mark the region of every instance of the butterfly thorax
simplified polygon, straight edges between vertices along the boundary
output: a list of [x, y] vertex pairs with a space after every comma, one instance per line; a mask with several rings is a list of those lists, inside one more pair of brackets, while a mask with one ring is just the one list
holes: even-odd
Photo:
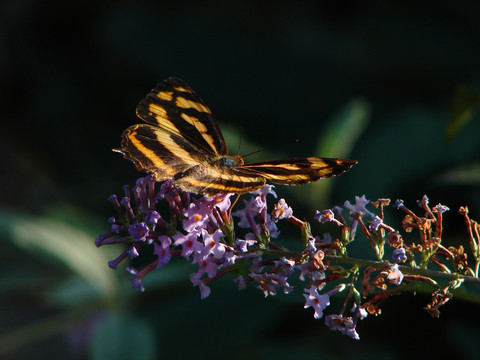
[[225, 156], [218, 158], [213, 161], [213, 164], [216, 165], [221, 168], [233, 168], [244, 165], [244, 160], [242, 156], [238, 155], [234, 155], [236, 156]]

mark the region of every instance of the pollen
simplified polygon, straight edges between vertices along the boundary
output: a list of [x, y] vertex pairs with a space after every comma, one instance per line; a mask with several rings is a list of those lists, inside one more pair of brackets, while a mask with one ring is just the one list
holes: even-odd
[[201, 220], [201, 216], [198, 214], [194, 216], [194, 220], [196, 221], [200, 221]]

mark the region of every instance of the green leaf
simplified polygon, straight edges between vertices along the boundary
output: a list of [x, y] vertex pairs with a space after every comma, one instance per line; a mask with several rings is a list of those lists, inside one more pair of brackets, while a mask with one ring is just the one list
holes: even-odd
[[14, 245], [40, 258], [50, 262], [52, 258], [56, 260], [75, 274], [87, 282], [104, 301], [113, 299], [117, 291], [118, 281], [114, 273], [107, 266], [107, 261], [113, 257], [106, 249], [97, 249], [94, 243], [95, 235], [87, 233], [80, 229], [52, 219], [22, 214], [14, 214], [8, 211], [0, 209], [0, 230], [5, 233], [11, 238]]
[[[366, 100], [359, 98], [351, 101], [344, 106], [338, 113], [333, 116], [328, 125], [319, 138], [316, 150], [316, 155], [320, 157], [343, 158], [351, 158], [351, 153], [353, 148], [369, 123], [370, 113], [370, 105]], [[328, 205], [328, 199], [332, 184], [332, 179], [318, 182], [313, 187], [312, 198], [318, 208]]]
[[453, 97], [453, 100], [450, 118], [445, 131], [445, 136], [447, 141], [451, 141], [456, 137], [460, 130], [464, 128], [472, 119], [476, 111], [480, 104], [480, 94], [467, 87], [463, 87], [458, 89], [457, 89]]

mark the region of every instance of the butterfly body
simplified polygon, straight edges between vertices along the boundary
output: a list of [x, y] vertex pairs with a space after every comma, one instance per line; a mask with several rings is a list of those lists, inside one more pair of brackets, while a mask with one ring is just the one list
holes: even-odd
[[170, 78], [157, 85], [137, 107], [137, 115], [148, 124], [134, 125], [125, 130], [122, 136], [121, 148], [114, 150], [124, 154], [125, 158], [133, 161], [138, 169], [152, 174], [157, 182], [173, 178], [178, 187], [191, 192], [211, 195], [219, 193], [242, 193], [254, 191], [263, 187], [267, 180], [275, 184], [298, 185], [341, 174], [358, 162], [354, 160], [319, 158], [315, 157], [295, 158], [245, 164], [242, 156], [238, 155], [230, 156], [220, 129], [207, 106], [181, 79]]

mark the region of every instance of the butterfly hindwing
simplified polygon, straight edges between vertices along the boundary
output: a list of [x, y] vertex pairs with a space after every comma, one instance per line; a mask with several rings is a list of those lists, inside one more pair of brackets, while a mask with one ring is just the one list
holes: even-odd
[[195, 93], [190, 87], [181, 80], [176, 78], [170, 78], [159, 84], [139, 103], [137, 110], [137, 115], [143, 120], [150, 124], [155, 125], [185, 138], [187, 140], [203, 151], [215, 155], [227, 155], [227, 148], [223, 136], [210, 110], [202, 100]]
[[174, 179], [178, 186], [185, 190], [197, 193], [202, 193], [211, 195], [219, 193], [243, 193], [255, 191], [262, 188], [266, 184], [266, 179], [260, 175], [241, 168], [228, 167], [224, 168], [210, 165], [201, 164], [190, 169], [185, 173], [181, 174]]
[[275, 184], [286, 185], [300, 185], [316, 181], [322, 178], [326, 178], [339, 175], [351, 168], [357, 161], [353, 160], [311, 157], [305, 158], [294, 158], [281, 160], [277, 160], [247, 164], [242, 167], [247, 170], [258, 174], [264, 177], [271, 182]]

